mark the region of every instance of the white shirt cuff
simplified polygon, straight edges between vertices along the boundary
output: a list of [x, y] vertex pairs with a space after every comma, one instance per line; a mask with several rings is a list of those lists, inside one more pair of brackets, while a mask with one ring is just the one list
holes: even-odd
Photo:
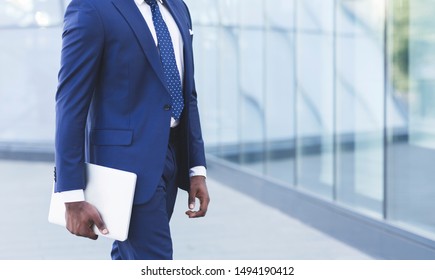
[[65, 191], [60, 193], [61, 196], [64, 203], [72, 202], [85, 201], [84, 193], [83, 189], [77, 189], [79, 190]]
[[190, 169], [189, 175], [190, 177], [197, 176], [202, 176], [206, 177], [206, 168], [203, 166], [195, 166]]

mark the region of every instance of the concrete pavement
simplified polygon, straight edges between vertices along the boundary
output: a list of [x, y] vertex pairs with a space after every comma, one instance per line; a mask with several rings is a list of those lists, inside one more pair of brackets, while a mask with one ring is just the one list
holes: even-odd
[[[187, 194], [181, 190], [171, 224], [174, 246], [174, 258], [180, 260], [254, 260], [284, 259], [293, 260], [341, 260], [352, 259], [361, 260], [373, 258], [270, 207], [248, 197], [217, 181], [213, 174], [209, 174], [208, 185], [212, 201], [206, 218], [198, 219], [188, 219], [184, 213], [187, 207]], [[111, 241], [101, 236], [96, 242], [71, 235], [66, 229], [48, 223], [47, 216], [52, 185], [52, 163], [0, 160], [0, 221], [2, 225], [0, 233], [0, 260], [80, 260], [84, 259], [105, 260], [110, 258]]]

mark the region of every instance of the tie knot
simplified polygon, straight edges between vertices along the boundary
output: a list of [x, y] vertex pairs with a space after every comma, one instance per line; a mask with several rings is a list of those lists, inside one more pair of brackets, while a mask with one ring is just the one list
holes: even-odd
[[157, 5], [157, 0], [144, 0], [148, 5], [153, 6], [153, 5]]

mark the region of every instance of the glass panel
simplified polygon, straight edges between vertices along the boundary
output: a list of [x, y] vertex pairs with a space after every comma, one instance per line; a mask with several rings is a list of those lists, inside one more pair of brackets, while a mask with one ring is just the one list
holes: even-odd
[[239, 122], [240, 118], [239, 85], [239, 28], [238, 24], [239, 18], [238, 14], [240, 3], [236, 0], [217, 1], [213, 0], [196, 1], [188, 0], [187, 3], [191, 11], [195, 33], [194, 45], [196, 86], [198, 91], [203, 134], [206, 146], [207, 152], [220, 156], [228, 160], [238, 163], [240, 162], [240, 137]]
[[388, 194], [388, 218], [393, 221], [433, 235], [435, 231], [435, 222], [433, 215], [435, 208], [435, 174], [433, 170], [435, 165], [435, 97], [433, 93], [435, 86], [435, 39], [433, 35], [433, 28], [435, 24], [435, 0], [423, 0], [417, 1], [405, 0], [395, 1], [389, 0], [390, 12], [389, 52], [391, 75], [390, 101], [388, 105]]
[[275, 0], [273, 1], [264, 1], [265, 9], [264, 8], [265, 13], [265, 17], [267, 21], [267, 26], [273, 29], [277, 29], [292, 30], [294, 27], [295, 19], [294, 21], [296, 0]]
[[333, 72], [333, 35], [331, 28], [333, 21], [333, 15], [334, 1], [302, 1], [297, 1], [296, 60], [297, 67], [296, 71], [297, 85], [296, 109], [297, 159], [297, 185], [325, 197], [332, 198], [333, 182]]
[[[0, 28], [0, 141], [14, 146], [24, 144], [26, 149], [31, 148], [37, 143], [51, 149], [54, 133], [54, 97], [57, 85], [57, 73], [60, 65], [61, 33], [61, 26], [50, 28], [29, 27], [23, 28], [19, 17], [15, 18], [9, 17], [7, 25], [15, 28]], [[46, 1], [56, 6], [58, 10], [47, 9], [46, 13], [50, 13], [50, 18], [60, 17], [60, 1]], [[20, 1], [8, 1], [1, 4], [9, 5], [21, 3]], [[0, 21], [4, 19], [0, 15]]]
[[63, 16], [63, 0], [4, 0], [0, 2], [0, 28], [27, 27], [45, 27], [58, 25], [62, 22]]
[[[219, 36], [219, 80], [218, 109], [218, 137], [219, 145], [217, 153], [225, 158], [234, 162], [239, 162], [240, 125], [238, 120], [240, 104], [239, 97], [239, 68], [238, 31], [237, 27], [227, 26], [220, 27]], [[208, 104], [207, 108], [211, 106]]]
[[221, 48], [219, 34], [220, 29], [218, 17], [218, 2], [211, 0], [206, 0], [202, 1], [186, 1], [192, 16], [194, 35], [195, 74], [198, 97], [203, 135], [207, 152], [216, 154], [220, 143], [219, 131], [220, 119], [219, 103], [220, 97], [219, 77], [220, 57]]
[[385, 5], [383, 0], [341, 0], [337, 2], [336, 45], [336, 117], [337, 141], [336, 145], [337, 155], [337, 201], [355, 209], [379, 217], [383, 216], [384, 149], [383, 137], [384, 117], [384, 24]]
[[294, 126], [294, 93], [295, 89], [294, 56], [294, 1], [282, 0], [277, 1], [265, 1], [267, 22], [265, 58], [265, 110], [266, 148], [266, 174], [271, 177], [278, 179], [288, 185], [294, 184], [294, 162], [295, 150], [294, 139], [295, 135]]
[[[218, 78], [219, 53], [218, 36], [219, 27], [215, 26], [209, 26], [197, 25], [194, 29], [195, 69], [195, 78], [198, 94], [198, 100], [200, 111], [202, 132], [204, 140], [211, 152], [214, 152], [212, 147], [216, 147], [218, 143], [218, 126], [219, 120], [218, 113], [218, 93], [219, 89]], [[208, 109], [204, 109], [206, 105]]]
[[[227, 26], [236, 26], [239, 24], [240, 18], [241, 1], [239, 0], [224, 0], [222, 1], [210, 0], [218, 3], [219, 7], [219, 17], [222, 25]], [[248, 12], [250, 10], [249, 6], [248, 8]]]
[[240, 1], [241, 24], [239, 38], [239, 52], [240, 66], [239, 70], [240, 86], [239, 91], [240, 107], [241, 159], [241, 164], [257, 171], [263, 174], [264, 168], [264, 141], [265, 129], [264, 124], [265, 120], [264, 97], [264, 83], [263, 79], [264, 75], [264, 48], [263, 44], [264, 40], [263, 4], [263, 0], [254, 0], [250, 1]]
[[194, 25], [208, 25], [217, 26], [219, 22], [218, 5], [218, 1], [212, 0], [203, 0], [199, 1], [193, 0], [185, 0], [186, 4], [188, 5]]
[[298, 30], [314, 32], [320, 33], [323, 32], [327, 32], [331, 33], [333, 30], [333, 12], [334, 0], [296, 0], [296, 6], [297, 26]]

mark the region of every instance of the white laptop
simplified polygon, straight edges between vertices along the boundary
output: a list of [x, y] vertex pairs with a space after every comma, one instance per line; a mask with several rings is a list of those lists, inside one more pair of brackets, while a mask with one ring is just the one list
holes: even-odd
[[[94, 164], [86, 163], [87, 183], [84, 193], [86, 201], [94, 205], [98, 210], [104, 221], [109, 232], [107, 235], [102, 235], [95, 225], [93, 229], [96, 234], [120, 241], [123, 241], [127, 239], [137, 177], [134, 173], [106, 167]], [[65, 215], [65, 205], [59, 193], [55, 193], [53, 188], [50, 205], [48, 218], [49, 222], [57, 225], [66, 226]]]

